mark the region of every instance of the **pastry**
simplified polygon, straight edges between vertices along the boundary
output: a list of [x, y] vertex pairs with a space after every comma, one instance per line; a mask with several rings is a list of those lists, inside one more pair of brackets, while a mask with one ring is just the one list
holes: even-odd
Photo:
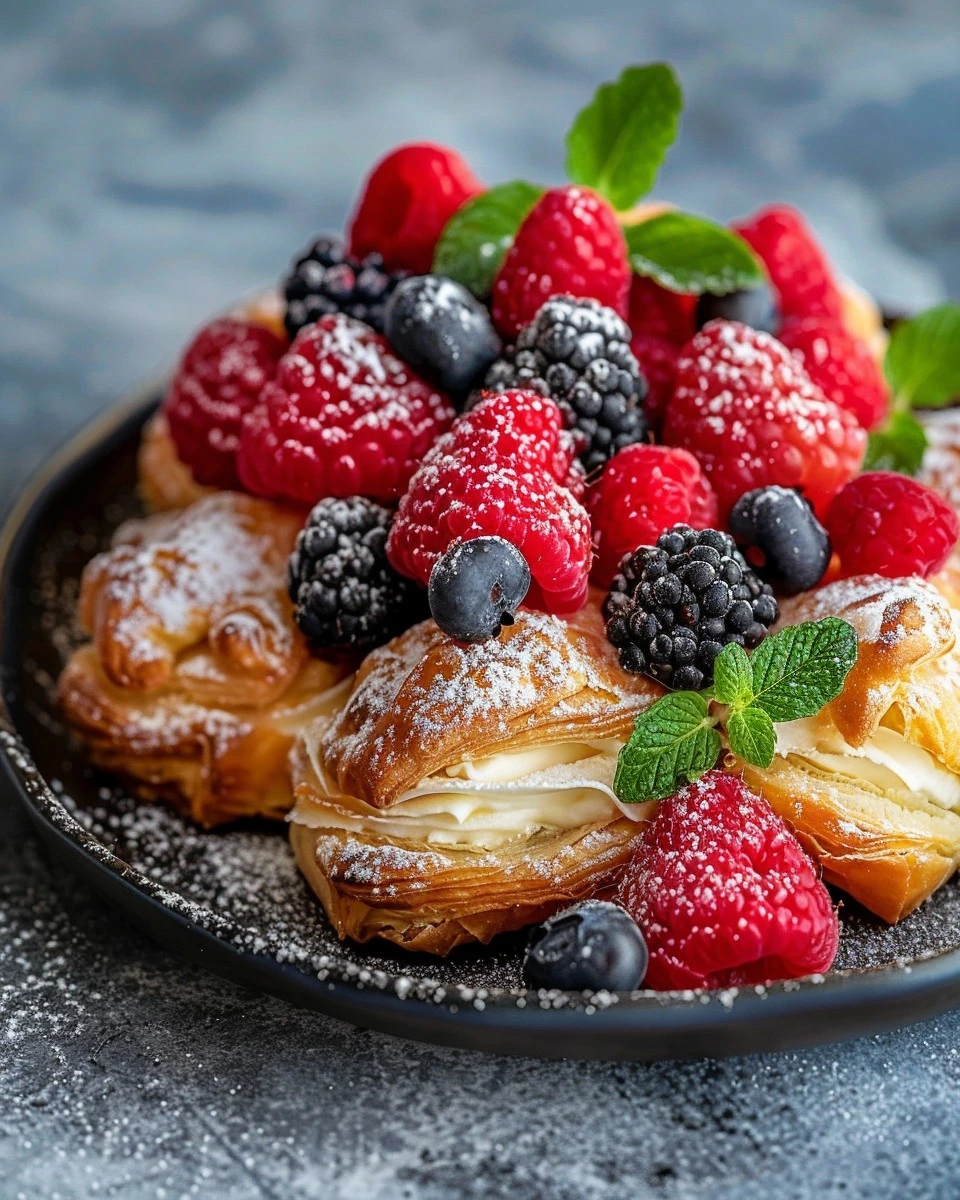
[[317, 718], [301, 733], [293, 756], [296, 805], [291, 815], [291, 840], [297, 861], [339, 934], [362, 942], [378, 936], [408, 948], [444, 954], [465, 941], [487, 942], [498, 932], [523, 926], [607, 886], [630, 855], [641, 825], [620, 812], [611, 792], [617, 751], [630, 732], [634, 718], [661, 690], [645, 677], [622, 673], [605, 636], [595, 603], [569, 621], [524, 610], [496, 642], [466, 648], [445, 637], [433, 622], [424, 622], [373, 653], [363, 662], [351, 690], [333, 716]]
[[92, 640], [73, 654], [60, 679], [58, 693], [63, 712], [95, 764], [130, 777], [145, 795], [164, 795], [201, 825], [210, 826], [244, 816], [282, 817], [292, 800], [286, 759], [297, 725], [321, 706], [344, 669], [312, 657], [295, 626], [285, 588], [284, 566], [300, 524], [298, 517], [269, 503], [233, 493], [217, 493], [181, 511], [128, 522], [116, 532], [112, 549], [94, 558], [83, 573], [78, 616]]

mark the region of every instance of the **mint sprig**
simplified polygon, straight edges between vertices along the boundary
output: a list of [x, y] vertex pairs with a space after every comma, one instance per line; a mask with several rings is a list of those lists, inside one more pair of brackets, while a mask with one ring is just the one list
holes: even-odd
[[766, 273], [760, 261], [749, 245], [732, 230], [701, 217], [672, 210], [624, 229], [632, 268], [636, 273], [651, 277], [667, 289], [682, 293], [723, 295], [733, 291], [755, 288], [765, 283]]
[[620, 752], [614, 783], [615, 794], [625, 803], [637, 803], [669, 797], [682, 783], [694, 780], [714, 766], [725, 747], [745, 761], [763, 768], [769, 767], [776, 751], [776, 722], [787, 722], [814, 715], [841, 692], [846, 678], [857, 660], [857, 635], [852, 626], [836, 617], [787, 628], [765, 639], [750, 657], [737, 643], [726, 646], [714, 662], [714, 686], [702, 692], [677, 691], [664, 696], [638, 717], [632, 736]]
[[928, 443], [928, 439], [923, 426], [911, 410], [903, 411], [893, 411], [883, 427], [870, 434], [864, 464], [865, 470], [887, 470], [913, 476], [919, 472]]
[[460, 282], [481, 299], [490, 294], [494, 280], [522, 222], [544, 192], [543, 187], [521, 180], [515, 180], [494, 187], [476, 196], [454, 213], [443, 230], [434, 254], [433, 272]]
[[618, 211], [628, 209], [650, 191], [667, 151], [675, 140], [683, 101], [681, 87], [671, 67], [665, 62], [626, 67], [616, 81], [599, 86], [592, 100], [576, 117], [567, 135], [567, 174], [571, 181], [591, 187], [605, 197]]

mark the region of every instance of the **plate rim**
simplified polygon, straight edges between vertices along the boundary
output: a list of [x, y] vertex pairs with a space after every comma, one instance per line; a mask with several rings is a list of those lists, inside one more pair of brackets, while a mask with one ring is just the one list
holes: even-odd
[[457, 1001], [426, 999], [343, 979], [321, 979], [296, 966], [247, 951], [160, 900], [156, 883], [115, 856], [74, 819], [38, 770], [18, 729], [7, 700], [7, 677], [12, 669], [10, 615], [15, 588], [9, 586], [29, 542], [29, 534], [50, 501], [76, 476], [142, 426], [159, 402], [166, 371], [150, 378], [84, 424], [40, 464], [8, 506], [0, 524], [0, 757], [4, 775], [42, 837], [97, 891], [171, 949], [206, 964], [214, 972], [261, 991], [379, 1031], [442, 1045], [548, 1058], [647, 1059], [692, 1058], [777, 1050], [844, 1040], [926, 1019], [960, 1005], [960, 946], [914, 962], [828, 973], [824, 976], [762, 987], [693, 994], [621, 994], [606, 1007], [566, 1007], [562, 992], [519, 1008], [512, 990], [489, 989], [489, 1001], [480, 1007]]

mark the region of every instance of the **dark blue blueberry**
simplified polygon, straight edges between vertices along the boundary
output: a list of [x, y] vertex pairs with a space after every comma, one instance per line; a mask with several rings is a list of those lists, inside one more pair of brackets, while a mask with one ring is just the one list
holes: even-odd
[[500, 352], [501, 345], [486, 308], [467, 288], [452, 280], [441, 276], [423, 275], [408, 278], [397, 285], [387, 304], [384, 317], [385, 334], [397, 353], [415, 369], [444, 391], [459, 395], [478, 383]]
[[720, 296], [704, 293], [698, 299], [696, 311], [696, 325], [698, 329], [714, 318], [738, 321], [755, 329], [777, 335], [780, 327], [780, 315], [771, 290], [766, 284], [748, 290], [736, 291]]
[[[823, 578], [831, 557], [831, 544], [827, 532], [817, 519], [808, 501], [797, 491], [779, 486], [770, 486], [745, 493], [734, 505], [730, 518], [730, 530], [741, 545], [758, 550], [763, 557], [763, 566], [757, 566], [764, 578], [789, 593], [797, 593], [814, 587]], [[756, 616], [762, 620], [762, 615], [757, 611]]]
[[492, 536], [478, 538], [455, 544], [438, 559], [431, 573], [428, 590], [430, 610], [438, 626], [451, 637], [461, 642], [480, 643], [498, 636], [502, 627], [513, 623], [516, 611], [529, 589], [531, 578], [528, 566], [523, 556], [512, 544], [501, 538]]
[[523, 970], [526, 983], [535, 988], [583, 991], [633, 991], [641, 985], [648, 966], [648, 951], [642, 932], [630, 916], [619, 906], [604, 901], [589, 900], [555, 915], [533, 930], [528, 943]]

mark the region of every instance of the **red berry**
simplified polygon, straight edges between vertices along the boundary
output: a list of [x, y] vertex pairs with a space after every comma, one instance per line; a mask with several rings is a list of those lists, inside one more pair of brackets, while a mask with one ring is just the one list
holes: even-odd
[[781, 313], [783, 317], [816, 315], [841, 322], [843, 309], [842, 297], [832, 268], [826, 255], [803, 216], [788, 205], [772, 205], [739, 222], [732, 227], [748, 242], [765, 264], [778, 300]]
[[390, 270], [405, 269], [417, 274], [427, 273], [431, 269], [435, 247], [448, 220], [465, 202], [482, 191], [483, 186], [459, 154], [448, 148], [430, 143], [415, 143], [398, 147], [379, 161], [369, 176], [349, 227], [349, 252], [360, 259], [372, 252], [379, 252]]
[[960, 536], [960, 522], [950, 505], [928, 487], [909, 477], [891, 472], [865, 472], [847, 484], [834, 500], [828, 514], [827, 527], [844, 576], [873, 573], [892, 578], [913, 575], [931, 576], [943, 566]]
[[838, 947], [839, 925], [829, 894], [801, 846], [785, 824], [760, 797], [749, 791], [739, 778], [713, 770], [661, 803], [621, 881], [619, 900], [644, 932], [650, 957], [644, 985], [659, 990], [724, 987], [764, 983], [826, 971], [833, 962]]
[[178, 456], [186, 464], [197, 483], [224, 489], [238, 489], [236, 457], [244, 414], [254, 407], [265, 384], [274, 376], [279, 361], [286, 348], [286, 342], [269, 329], [236, 317], [219, 318], [202, 328], [185, 351], [165, 400], [164, 410]]
[[676, 293], [664, 288], [648, 277], [634, 275], [630, 286], [628, 323], [635, 334], [653, 335], [678, 345], [684, 344], [695, 333], [696, 296]]
[[647, 545], [654, 545], [659, 536], [678, 522], [700, 529], [717, 525], [717, 498], [695, 458], [685, 450], [643, 444], [625, 447], [608, 462], [598, 482], [590, 489], [587, 499], [597, 556], [592, 576], [600, 586], [609, 587], [623, 556]]
[[312, 505], [323, 497], [361, 495], [388, 503], [399, 497], [427, 450], [452, 421], [454, 414], [447, 398], [413, 373], [392, 351], [385, 339], [361, 322], [336, 313], [303, 328], [279, 363], [275, 380], [264, 388], [258, 406], [245, 418], [237, 464], [244, 487], [258, 495]]
[[780, 341], [801, 358], [808, 375], [830, 400], [853, 414], [865, 429], [873, 429], [885, 419], [889, 408], [890, 394], [881, 366], [867, 344], [838, 323], [817, 317], [787, 319], [780, 330]]
[[631, 274], [624, 239], [613, 209], [597, 194], [585, 188], [571, 185], [548, 190], [525, 218], [494, 282], [491, 306], [494, 324], [506, 340], [515, 340], [520, 330], [531, 322], [547, 299], [558, 294], [594, 299], [626, 318]]
[[665, 412], [672, 398], [676, 381], [676, 370], [680, 349], [676, 344], [660, 336], [635, 332], [631, 342], [631, 349], [639, 363], [648, 387], [643, 407], [651, 426], [655, 432], [659, 430]]
[[592, 556], [589, 518], [573, 490], [582, 487], [582, 477], [575, 461], [576, 445], [555, 402], [531, 392], [516, 390], [484, 397], [475, 408], [461, 416], [428, 454], [400, 502], [387, 545], [388, 558], [395, 570], [426, 585], [435, 562], [454, 541], [496, 535], [514, 544], [526, 558], [534, 581], [525, 603], [555, 612], [576, 611], [584, 602]]
[[866, 446], [866, 434], [851, 414], [831, 403], [808, 377], [798, 359], [775, 338], [736, 322], [714, 320], [705, 325], [684, 349], [678, 362], [676, 390], [663, 422], [663, 442], [689, 449], [698, 459], [718, 495], [721, 520], [725, 521], [732, 504], [745, 492], [772, 484], [802, 489], [819, 515], [824, 514], [835, 493], [859, 470]]

